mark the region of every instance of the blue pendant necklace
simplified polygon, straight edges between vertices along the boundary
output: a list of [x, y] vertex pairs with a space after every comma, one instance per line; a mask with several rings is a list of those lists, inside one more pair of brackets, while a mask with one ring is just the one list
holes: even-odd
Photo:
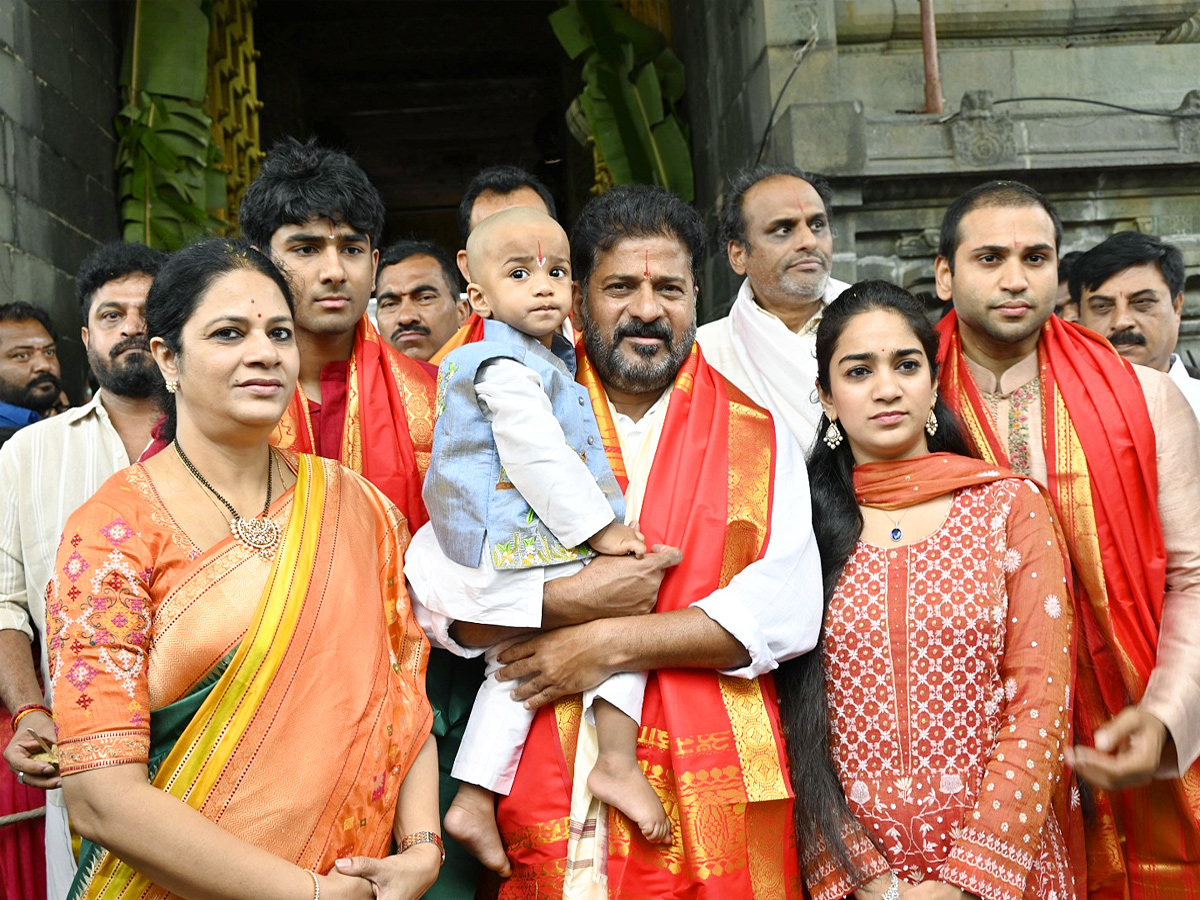
[[876, 507], [872, 507], [880, 512], [892, 522], [893, 526], [890, 532], [890, 536], [893, 542], [900, 542], [903, 538], [903, 532], [900, 526], [900, 522], [908, 512], [908, 508], [906, 508], [899, 518], [893, 518], [886, 510]]

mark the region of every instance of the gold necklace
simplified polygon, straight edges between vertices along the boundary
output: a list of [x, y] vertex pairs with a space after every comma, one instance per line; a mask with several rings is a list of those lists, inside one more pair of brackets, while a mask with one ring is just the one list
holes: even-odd
[[272, 519], [265, 517], [271, 504], [273, 485], [273, 453], [268, 450], [268, 483], [266, 501], [260, 515], [250, 519], [241, 517], [235, 507], [210, 484], [189, 459], [176, 439], [175, 450], [180, 459], [192, 476], [227, 508], [232, 517], [229, 523], [232, 534], [248, 548], [268, 560], [272, 558], [281, 538], [280, 526]]

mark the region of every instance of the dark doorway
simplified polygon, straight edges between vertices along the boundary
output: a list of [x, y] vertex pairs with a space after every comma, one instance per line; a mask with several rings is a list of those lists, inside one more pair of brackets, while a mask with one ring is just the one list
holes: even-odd
[[482, 166], [503, 163], [521, 165], [544, 180], [567, 212], [573, 197], [585, 198], [591, 172], [579, 173], [589, 160], [569, 135], [563, 117], [570, 99], [566, 58], [546, 19], [560, 5], [554, 0], [507, 0], [500, 2], [341, 0], [261, 0], [255, 14], [256, 44], [262, 53], [257, 73], [263, 149], [283, 135], [316, 136], [324, 143], [353, 153], [382, 193], [387, 207], [386, 242], [411, 236], [436, 240], [451, 251], [461, 246], [454, 215], [465, 184]]

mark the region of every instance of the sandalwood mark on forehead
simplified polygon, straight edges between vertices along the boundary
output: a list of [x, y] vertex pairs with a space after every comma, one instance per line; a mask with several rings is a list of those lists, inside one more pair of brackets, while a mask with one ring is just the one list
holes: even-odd
[[648, 253], [648, 249], [645, 252], [645, 266], [644, 277], [649, 278], [650, 276], [649, 264]]

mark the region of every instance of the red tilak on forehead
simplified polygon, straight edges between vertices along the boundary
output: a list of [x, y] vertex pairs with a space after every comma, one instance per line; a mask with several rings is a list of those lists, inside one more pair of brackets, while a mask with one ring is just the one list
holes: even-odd
[[543, 255], [540, 240], [537, 243], [538, 248], [537, 255], [537, 262], [540, 267], [544, 267], [546, 259]]
[[649, 264], [648, 255], [648, 249], [645, 253], [645, 267], [644, 276], [649, 279], [650, 276]]
[[799, 194], [799, 193], [794, 190], [793, 191], [794, 198], [800, 211], [802, 218], [805, 214], [804, 206]]
[[1017, 235], [1014, 229], [1013, 241], [1015, 248], [1020, 249], [1022, 242], [1017, 236]]

